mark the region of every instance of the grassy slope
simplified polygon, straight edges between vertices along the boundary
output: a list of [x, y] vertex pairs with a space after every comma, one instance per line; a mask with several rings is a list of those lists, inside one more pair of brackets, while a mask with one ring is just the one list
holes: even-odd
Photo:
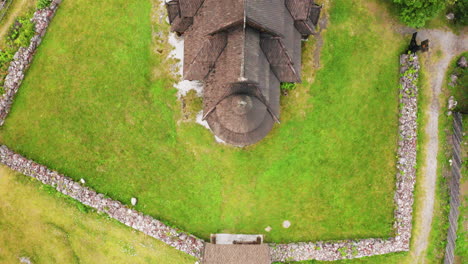
[[[303, 76], [316, 75], [315, 82], [306, 82], [283, 100], [282, 123], [260, 144], [242, 150], [216, 144], [210, 132], [193, 123], [180, 122], [180, 106], [175, 99], [172, 79], [166, 73], [171, 62], [165, 60], [168, 50], [164, 49], [161, 55], [151, 55], [150, 1], [114, 1], [65, 0], [37, 54], [36, 58], [20, 91], [10, 116], [0, 132], [1, 141], [21, 153], [77, 179], [85, 178], [90, 186], [115, 198], [128, 203], [132, 195], [139, 198], [138, 209], [205, 238], [214, 231], [259, 233], [268, 225], [274, 230], [266, 236], [269, 241], [288, 241], [369, 237], [384, 237], [392, 235], [395, 150], [397, 139], [397, 104], [398, 54], [401, 50], [402, 38], [391, 31], [378, 14], [369, 12], [361, 0], [336, 0], [331, 11], [331, 25], [325, 35], [321, 68], [317, 73], [306, 69]], [[292, 221], [292, 226], [287, 230], [280, 228], [284, 219]], [[166, 32], [168, 25], [156, 25], [154, 30]]]
[[41, 183], [28, 177], [13, 173], [4, 167], [0, 167], [0, 230], [0, 263], [18, 263], [18, 257], [29, 257], [33, 263], [169, 263], [195, 263], [194, 259], [139, 232], [134, 231], [107, 218], [91, 212], [85, 214], [77, 209], [70, 200], [65, 199], [61, 196], [50, 195]]

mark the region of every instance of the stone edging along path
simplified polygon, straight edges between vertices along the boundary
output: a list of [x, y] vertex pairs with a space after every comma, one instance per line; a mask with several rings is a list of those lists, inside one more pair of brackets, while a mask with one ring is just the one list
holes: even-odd
[[[328, 260], [349, 259], [409, 250], [412, 226], [412, 215], [413, 195], [416, 173], [417, 111], [417, 82], [419, 75], [419, 63], [417, 55], [401, 55], [400, 60], [401, 67], [400, 90], [400, 103], [399, 134], [396, 190], [394, 200], [396, 205], [394, 226], [395, 237], [384, 239], [374, 238], [358, 240], [349, 240], [326, 242], [310, 242], [283, 244], [269, 244], [272, 261]], [[0, 146], [0, 162], [14, 170], [38, 180], [57, 189], [56, 190], [106, 214], [128, 226], [143, 232], [179, 250], [198, 258], [202, 256], [205, 241], [168, 226], [159, 221], [141, 213], [92, 190], [69, 178], [11, 151], [5, 146]], [[5, 81], [5, 93], [0, 99], [0, 126], [4, 123], [19, 87], [47, 28], [56, 11], [61, 0], [54, 0], [49, 7], [36, 11], [33, 18], [36, 34], [31, 40], [29, 47], [23, 47], [19, 49], [10, 65]]]
[[36, 11], [33, 16], [32, 21], [35, 22], [35, 34], [31, 39], [29, 47], [22, 47], [15, 53], [14, 58], [7, 71], [8, 73], [5, 79], [4, 87], [5, 93], [0, 98], [0, 127], [4, 122], [10, 110], [13, 100], [24, 78], [26, 71], [29, 67], [37, 48], [40, 44], [46, 32], [48, 26], [56, 11], [61, 0], [54, 0], [50, 5], [50, 6]]
[[[409, 250], [412, 226], [412, 217], [413, 195], [416, 173], [417, 114], [417, 98], [418, 92], [417, 83], [419, 76], [419, 63], [417, 55], [402, 55], [400, 59], [401, 68], [400, 89], [400, 104], [398, 156], [396, 182], [396, 189], [394, 200], [396, 205], [394, 226], [395, 236], [387, 239], [374, 238], [358, 240], [349, 240], [325, 242], [305, 242], [285, 244], [269, 244], [272, 261], [298, 261], [315, 259], [327, 261], [356, 258]], [[179, 250], [198, 258], [202, 256], [205, 241], [168, 226], [159, 221], [141, 213], [92, 190], [69, 178], [11, 151], [5, 146], [0, 146], [0, 162], [14, 170], [26, 175], [37, 179], [43, 183], [52, 186], [58, 191], [106, 214], [128, 226], [143, 232]]]

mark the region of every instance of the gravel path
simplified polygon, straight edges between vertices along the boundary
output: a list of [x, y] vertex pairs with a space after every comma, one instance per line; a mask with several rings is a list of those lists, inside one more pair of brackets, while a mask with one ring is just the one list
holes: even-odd
[[[430, 104], [428, 111], [428, 118], [424, 132], [428, 135], [428, 139], [425, 150], [426, 156], [422, 166], [424, 170], [424, 177], [421, 182], [424, 192], [421, 198], [421, 217], [417, 219], [416, 225], [419, 231], [417, 236], [415, 236], [414, 251], [414, 263], [425, 263], [426, 250], [428, 245], [428, 241], [431, 228], [433, 214], [435, 189], [437, 176], [437, 157], [439, 146], [438, 134], [439, 136], [438, 121], [441, 110], [439, 102], [439, 98], [447, 69], [451, 60], [462, 52], [468, 50], [468, 34], [467, 30], [458, 36], [450, 32], [442, 30], [420, 30], [418, 36], [419, 40], [430, 39], [431, 50], [428, 54], [429, 58], [424, 66], [427, 70], [427, 76], [429, 79], [431, 89]], [[443, 54], [442, 58], [438, 60], [434, 56], [436, 50], [441, 50]]]

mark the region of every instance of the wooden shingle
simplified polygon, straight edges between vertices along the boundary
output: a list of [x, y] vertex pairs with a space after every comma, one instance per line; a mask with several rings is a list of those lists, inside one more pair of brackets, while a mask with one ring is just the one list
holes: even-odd
[[309, 0], [174, 0], [175, 4], [167, 7], [172, 30], [182, 34], [185, 40], [183, 69], [184, 79], [204, 81], [203, 102], [204, 116], [215, 135], [228, 143], [239, 146], [246, 146], [257, 142], [266, 136], [280, 116], [280, 82], [300, 82], [301, 60], [301, 39], [315, 32], [315, 24], [318, 18], [314, 2]]

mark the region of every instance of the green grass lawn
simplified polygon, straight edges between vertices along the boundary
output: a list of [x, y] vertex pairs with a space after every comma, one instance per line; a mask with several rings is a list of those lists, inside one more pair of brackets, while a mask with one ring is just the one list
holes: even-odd
[[[327, 31], [322, 32], [324, 40], [321, 56], [321, 69], [315, 70], [311, 65], [314, 40], [305, 43], [303, 83], [282, 100], [282, 123], [276, 126], [270, 135], [257, 145], [242, 149], [217, 144], [208, 130], [193, 122], [182, 122], [181, 105], [176, 98], [173, 84], [177, 81], [168, 73], [173, 61], [166, 59], [170, 49], [165, 38], [159, 39], [151, 31], [167, 33], [168, 27], [152, 10], [152, 4], [159, 5], [159, 1], [89, 0], [64, 0], [35, 58], [4, 127], [0, 129], [0, 141], [22, 154], [76, 179], [84, 178], [89, 186], [127, 204], [132, 196], [139, 197], [137, 209], [203, 238], [214, 232], [265, 233], [264, 228], [270, 226], [274, 229], [266, 235], [267, 241], [282, 242], [392, 236], [398, 109], [398, 56], [406, 42], [381, 19], [379, 12], [369, 12], [367, 0], [335, 0], [328, 10], [331, 16]], [[292, 222], [290, 229], [282, 229], [281, 224], [285, 219]]]
[[83, 213], [75, 207], [72, 199], [64, 199], [62, 194], [55, 197], [56, 192], [44, 187], [41, 183], [28, 177], [14, 173], [4, 167], [0, 167], [0, 263], [19, 263], [19, 258], [27, 257], [34, 263], [138, 263], [193, 264], [195, 259], [139, 232], [131, 229], [96, 213]]

